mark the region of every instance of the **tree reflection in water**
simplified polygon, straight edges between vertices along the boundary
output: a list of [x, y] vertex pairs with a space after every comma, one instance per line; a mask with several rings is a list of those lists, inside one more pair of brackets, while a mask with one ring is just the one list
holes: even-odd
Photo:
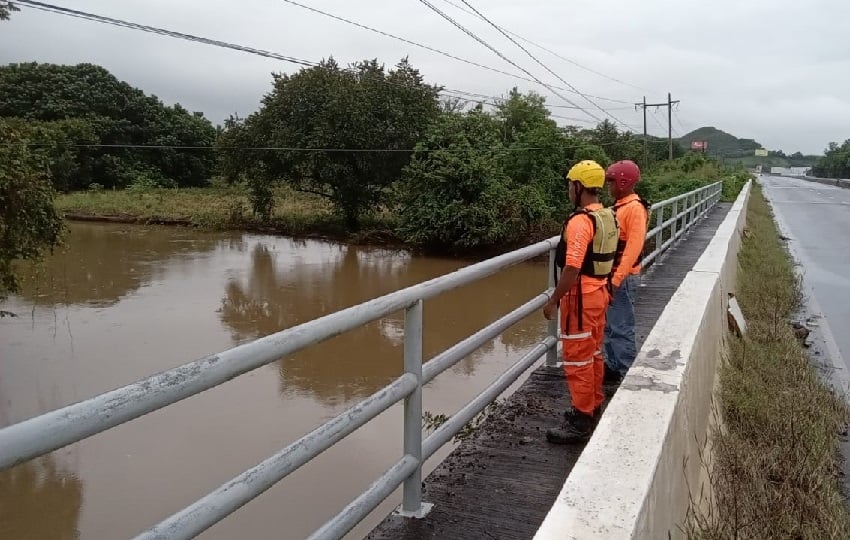
[[[406, 253], [303, 241], [297, 246], [300, 254], [273, 249], [263, 242], [257, 242], [251, 249], [252, 266], [243, 279], [233, 278], [226, 285], [221, 310], [221, 319], [230, 329], [234, 342], [241, 343], [279, 331], [393, 291], [452, 271], [466, 264], [455, 260], [412, 256]], [[402, 372], [403, 313], [399, 312], [297, 353], [278, 362], [282, 393], [309, 393], [330, 405], [361, 398], [377, 390]], [[427, 360], [541, 292], [545, 286], [545, 265], [529, 264], [511, 268], [474, 284], [446, 293], [424, 303], [424, 355]], [[456, 373], [472, 376], [497, 346], [502, 354], [517, 352], [539, 341], [545, 326], [539, 317], [530, 317], [454, 367]]]
[[79, 520], [83, 497], [83, 485], [78, 477], [57, 464], [54, 455], [47, 455], [0, 472], [0, 538], [12, 540], [69, 540], [79, 538]]

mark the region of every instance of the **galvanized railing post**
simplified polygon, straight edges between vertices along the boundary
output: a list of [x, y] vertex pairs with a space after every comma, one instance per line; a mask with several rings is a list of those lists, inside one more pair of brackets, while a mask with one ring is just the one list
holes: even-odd
[[404, 371], [415, 376], [418, 382], [417, 387], [404, 401], [404, 453], [415, 458], [418, 462], [416, 469], [405, 480], [403, 486], [403, 498], [401, 514], [410, 517], [422, 517], [429, 509], [423, 507], [421, 490], [422, 476], [422, 371], [423, 345], [423, 302], [421, 298], [405, 309], [404, 338], [403, 354], [404, 358]]
[[678, 201], [673, 201], [672, 206], [672, 212], [671, 217], [672, 221], [671, 228], [671, 238], [675, 238], [677, 233], [678, 227]]
[[[556, 250], [552, 248], [549, 252], [548, 279], [548, 289], [553, 290], [556, 285], [555, 280], [555, 258]], [[559, 314], [556, 310], [556, 315], [553, 320], [548, 321], [548, 334], [557, 340], [559, 336]], [[546, 359], [546, 365], [549, 367], [556, 367], [558, 363], [557, 345], [547, 352]]]
[[688, 195], [688, 223], [693, 223], [696, 218], [697, 212], [695, 207], [697, 203], [697, 195]]
[[666, 205], [662, 205], [658, 210], [656, 222], [657, 232], [655, 238], [655, 250], [657, 253], [655, 258], [652, 264], [661, 264], [660, 260], [661, 250], [663, 243], [663, 224], [665, 220], [665, 209]]
[[689, 195], [687, 203], [688, 207], [688, 228], [690, 229], [696, 219], [696, 212], [693, 207], [697, 204], [697, 195]]

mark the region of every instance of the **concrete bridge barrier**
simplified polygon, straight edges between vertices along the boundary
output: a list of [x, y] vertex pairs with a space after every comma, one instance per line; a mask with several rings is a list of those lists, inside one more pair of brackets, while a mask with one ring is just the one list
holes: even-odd
[[535, 536], [535, 540], [654, 539], [684, 537], [683, 529], [691, 497], [699, 499], [701, 491], [708, 489], [702, 464], [712, 416], [712, 398], [716, 381], [715, 375], [724, 349], [728, 295], [736, 289], [737, 257], [746, 220], [746, 209], [751, 186], [748, 182], [701, 257], [684, 279], [640, 349], [634, 366], [611, 401], [592, 438], [584, 450]]

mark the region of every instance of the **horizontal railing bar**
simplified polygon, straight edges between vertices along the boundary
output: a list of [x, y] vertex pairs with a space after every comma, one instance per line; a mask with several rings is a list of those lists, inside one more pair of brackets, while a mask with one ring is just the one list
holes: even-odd
[[654, 260], [657, 256], [658, 252], [658, 249], [655, 249], [655, 250], [644, 257], [641, 264], [644, 268], [648, 267]]
[[385, 387], [289, 445], [277, 453], [219, 487], [202, 498], [137, 536], [135, 540], [179, 540], [192, 538], [220, 521], [271, 487], [276, 483], [399, 401], [411, 394], [417, 388], [417, 377], [408, 373], [401, 376]]
[[379, 478], [365, 491], [341, 511], [337, 515], [308, 537], [308, 540], [337, 540], [341, 538], [362, 520], [395, 490], [399, 487], [406, 477], [416, 469], [418, 462], [414, 456], [406, 455]]
[[698, 208], [701, 204], [700, 202], [689, 207], [683, 212], [669, 218], [653, 228], [647, 232], [646, 237], [649, 238], [658, 233], [661, 229], [669, 228], [672, 224], [685, 215], [689, 212]]
[[[368, 323], [420, 301], [486, 277], [502, 269], [551, 251], [559, 241], [557, 236], [433, 279], [368, 301], [155, 375], [89, 399], [24, 421], [0, 430], [0, 470], [65, 446], [214, 387], [240, 375], [307, 347]], [[407, 373], [339, 415], [140, 535], [136, 539], [168, 538], [173, 539], [193, 538], [229, 515], [417, 389], [416, 375]], [[557, 345], [557, 338], [550, 336], [524, 355], [495, 381], [423, 441], [423, 460], [427, 459], [503, 392], [542, 356]], [[363, 493], [314, 533], [311, 538], [339, 538], [348, 532], [398, 487], [420, 464], [417, 458], [408, 454], [390, 468]], [[423, 367], [423, 383], [428, 381], [545, 304], [549, 294], [543, 293], [435, 357]], [[702, 205], [706, 206], [695, 220], [684, 220], [682, 229], [645, 258], [647, 263], [664, 251], [719, 199], [723, 183], [717, 182], [652, 205], [651, 210], [662, 209], [682, 199], [722, 186], [707, 197], [694, 197], [694, 204], [646, 234], [650, 237]]]
[[368, 323], [401, 309], [419, 299], [426, 299], [493, 274], [502, 269], [546, 253], [557, 245], [558, 236], [463, 268], [453, 272], [330, 314], [262, 338], [149, 377], [123, 387], [19, 423], [0, 430], [0, 470], [63, 447], [204, 391], [297, 351]]
[[[675, 235], [666, 241], [660, 246], [656, 246], [654, 250], [642, 258], [642, 266], [647, 267], [687, 231], [709, 211], [712, 207], [708, 206], [702, 211], [694, 216], [694, 218], [686, 221], [682, 229], [678, 231]], [[654, 228], [647, 233], [647, 238], [651, 238], [666, 227], [662, 225]], [[698, 209], [699, 204], [688, 208], [685, 213]], [[673, 218], [665, 224], [669, 226], [672, 222]]]
[[460, 409], [423, 441], [422, 459], [426, 460], [445, 444], [462, 428], [493, 401], [524, 373], [528, 368], [551, 348], [557, 346], [557, 339], [550, 336], [529, 351], [464, 407]]
[[712, 207], [708, 206], [700, 212], [695, 219], [688, 224], [685, 228], [677, 232], [678, 233], [667, 240], [663, 243], [661, 249], [657, 251], [662, 252], [669, 248], [675, 241], [679, 239], [681, 235], [689, 229], [692, 224], [698, 222]]
[[671, 204], [680, 200], [686, 197], [706, 191], [716, 187], [722, 185], [722, 182], [716, 182], [690, 191], [653, 204], [650, 207], [651, 210], [655, 210]]
[[422, 375], [424, 384], [428, 382], [447, 369], [451, 367], [489, 341], [493, 339], [524, 318], [532, 314], [545, 305], [552, 290], [535, 297], [521, 306], [441, 353], [437, 355], [424, 364]]

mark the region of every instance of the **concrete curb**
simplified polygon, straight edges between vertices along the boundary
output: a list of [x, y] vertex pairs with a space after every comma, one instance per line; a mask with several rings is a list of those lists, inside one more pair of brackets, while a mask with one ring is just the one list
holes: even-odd
[[684, 523], [691, 494], [698, 488], [702, 476], [700, 454], [707, 440], [715, 373], [722, 354], [729, 292], [734, 290], [737, 272], [737, 256], [746, 219], [746, 209], [751, 186], [748, 181], [704, 253], [684, 279], [645, 341], [632, 368], [609, 405], [595, 432], [566, 481], [559, 495], [535, 536], [535, 540], [594, 539], [678, 538], [684, 536], [679, 526]]

